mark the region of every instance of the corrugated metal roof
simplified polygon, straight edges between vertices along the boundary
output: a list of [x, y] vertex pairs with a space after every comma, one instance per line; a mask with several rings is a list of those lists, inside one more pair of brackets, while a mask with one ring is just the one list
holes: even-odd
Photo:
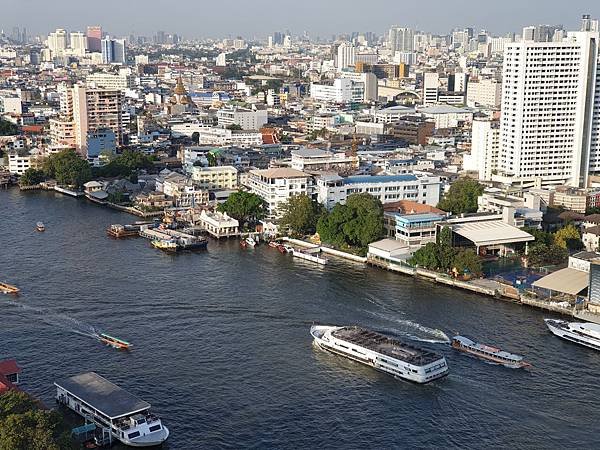
[[452, 231], [462, 236], [472, 242], [477, 246], [499, 245], [513, 243], [526, 242], [535, 240], [534, 236], [518, 228], [499, 220], [488, 220], [484, 221], [469, 222], [460, 224], [452, 224]]
[[589, 274], [590, 273], [571, 268], [564, 268], [548, 275], [534, 282], [533, 285], [535, 287], [572, 295], [576, 295], [588, 287], [589, 283]]

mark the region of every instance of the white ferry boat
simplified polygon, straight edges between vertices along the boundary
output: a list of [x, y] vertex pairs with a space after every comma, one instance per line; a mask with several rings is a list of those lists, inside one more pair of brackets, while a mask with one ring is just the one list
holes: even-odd
[[94, 372], [87, 372], [56, 383], [57, 391], [56, 398], [57, 402], [71, 409], [86, 419], [86, 423], [91, 421], [102, 433], [103, 441], [113, 442], [117, 440], [126, 445], [134, 447], [146, 447], [158, 445], [164, 442], [169, 436], [169, 429], [164, 426], [159, 418], [149, 412], [151, 405], [122, 389]]
[[343, 327], [333, 326], [312, 326], [310, 331], [317, 346], [323, 349], [346, 357], [372, 367], [395, 377], [419, 383], [427, 383], [447, 375], [449, 370], [445, 358], [437, 354], [366, 329], [354, 326]]
[[596, 350], [600, 350], [600, 325], [594, 323], [576, 322], [569, 322], [561, 320], [549, 319], [544, 319], [547, 326], [553, 334], [564, 339]]

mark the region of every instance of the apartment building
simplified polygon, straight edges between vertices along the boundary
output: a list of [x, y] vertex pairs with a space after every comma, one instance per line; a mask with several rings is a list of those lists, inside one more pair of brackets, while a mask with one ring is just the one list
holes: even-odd
[[252, 192], [260, 196], [267, 204], [268, 218], [272, 219], [279, 216], [279, 206], [288, 200], [291, 196], [298, 195], [309, 195], [309, 186], [310, 176], [302, 171], [289, 168], [273, 168], [264, 170], [254, 170], [250, 171], [248, 179], [248, 186]]
[[194, 166], [191, 170], [191, 177], [194, 183], [203, 189], [214, 190], [227, 190], [236, 189], [238, 186], [238, 170], [232, 166], [226, 166], [206, 167]]

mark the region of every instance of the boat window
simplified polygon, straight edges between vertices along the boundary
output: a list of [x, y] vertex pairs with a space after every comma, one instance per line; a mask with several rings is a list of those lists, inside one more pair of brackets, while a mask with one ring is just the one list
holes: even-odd
[[161, 425], [159, 424], [155, 425], [154, 425], [150, 427], [149, 426], [149, 431], [152, 432], [157, 431], [161, 429]]
[[128, 434], [128, 439], [132, 439], [136, 438], [140, 436], [140, 432], [139, 431], [135, 431], [135, 432]]

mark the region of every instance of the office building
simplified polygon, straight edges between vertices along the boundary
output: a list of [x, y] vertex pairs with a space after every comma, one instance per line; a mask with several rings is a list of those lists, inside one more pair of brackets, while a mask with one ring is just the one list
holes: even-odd
[[397, 52], [414, 52], [414, 30], [407, 28], [395, 26], [395, 27], [390, 28], [388, 35], [388, 46], [393, 56]]
[[57, 29], [48, 35], [47, 46], [51, 53], [51, 57], [59, 57], [63, 56], [67, 47], [67, 34], [66, 30], [62, 29]]
[[363, 101], [365, 96], [365, 87], [363, 83], [358, 83], [348, 78], [339, 78], [334, 80], [332, 84], [322, 84], [312, 83], [310, 96], [313, 100], [334, 103], [359, 103]]
[[337, 58], [336, 60], [338, 69], [343, 69], [355, 65], [355, 48], [353, 44], [346, 42], [342, 42], [337, 49]]
[[86, 36], [87, 34], [87, 47], [90, 52], [101, 52], [102, 28], [99, 26], [88, 26]]
[[472, 107], [480, 106], [490, 108], [499, 108], [501, 103], [502, 90], [502, 86], [501, 82], [493, 78], [484, 78], [477, 80], [470, 80], [467, 87], [467, 106]]
[[125, 40], [121, 39], [111, 39], [108, 35], [106, 38], [101, 40], [102, 60], [103, 64], [126, 64], [126, 57]]
[[70, 35], [70, 48], [75, 55], [80, 56], [84, 56], [86, 52], [87, 46], [87, 37], [81, 32], [72, 32]]
[[436, 72], [424, 72], [423, 89], [423, 105], [433, 105], [438, 102], [440, 83], [439, 74]]
[[232, 125], [238, 125], [244, 130], [258, 130], [264, 126], [268, 121], [267, 110], [263, 107], [258, 107], [255, 109], [251, 109], [234, 106], [220, 109], [217, 113], [218, 125], [225, 128]]

